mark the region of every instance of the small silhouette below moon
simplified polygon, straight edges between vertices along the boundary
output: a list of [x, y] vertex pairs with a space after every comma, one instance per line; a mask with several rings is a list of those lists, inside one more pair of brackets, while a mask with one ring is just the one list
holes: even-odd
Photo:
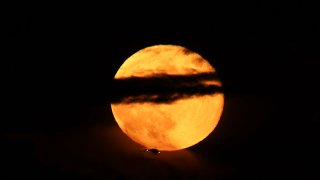
[[150, 152], [154, 154], [155, 155], [160, 154], [160, 151], [156, 149], [145, 149], [145, 152]]

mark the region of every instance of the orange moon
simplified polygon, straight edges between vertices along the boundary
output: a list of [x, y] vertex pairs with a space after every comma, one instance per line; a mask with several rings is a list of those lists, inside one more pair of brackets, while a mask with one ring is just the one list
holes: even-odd
[[[218, 123], [223, 110], [224, 100], [224, 96], [222, 92], [207, 95], [195, 96], [191, 96], [187, 98], [182, 98], [170, 103], [137, 102], [129, 103], [111, 103], [111, 109], [116, 121], [122, 131], [134, 141], [146, 148], [154, 148], [163, 151], [172, 151], [184, 149], [194, 145], [198, 143], [204, 139], [214, 130]], [[134, 77], [151, 77], [157, 75], [193, 75], [201, 73], [215, 73], [216, 70], [200, 55], [184, 47], [175, 45], [154, 45], [140, 50], [129, 57], [121, 66], [115, 75], [115, 79]], [[221, 87], [221, 82], [217, 80], [210, 80], [209, 84], [214, 84]]]

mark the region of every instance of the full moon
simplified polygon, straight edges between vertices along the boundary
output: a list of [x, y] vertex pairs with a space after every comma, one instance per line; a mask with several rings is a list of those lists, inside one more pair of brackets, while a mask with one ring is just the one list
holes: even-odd
[[[224, 100], [224, 96], [221, 91], [216, 93], [191, 96], [180, 98], [172, 102], [147, 102], [111, 103], [112, 112], [118, 125], [124, 133], [137, 143], [148, 149], [154, 148], [163, 151], [172, 151], [184, 149], [194, 145], [205, 139], [215, 128], [219, 121], [223, 110]], [[215, 68], [206, 60], [200, 55], [184, 47], [176, 45], [154, 45], [140, 50], [129, 57], [121, 66], [115, 75], [114, 79], [120, 79], [134, 77], [148, 78], [159, 75], [174, 76], [174, 75], [185, 76], [195, 75], [203, 73], [216, 73]], [[215, 79], [204, 83], [219, 86], [223, 86], [219, 80]]]

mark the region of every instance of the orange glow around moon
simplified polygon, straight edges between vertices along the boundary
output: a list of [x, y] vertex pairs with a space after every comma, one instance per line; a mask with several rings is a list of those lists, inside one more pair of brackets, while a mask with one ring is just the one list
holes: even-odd
[[[128, 135], [131, 139], [146, 148], [155, 148], [162, 151], [172, 151], [187, 148], [198, 143], [207, 137], [215, 128], [219, 120], [223, 110], [224, 98], [223, 93], [216, 93], [214, 94], [195, 96], [191, 96], [187, 98], [182, 98], [170, 103], [141, 102], [123, 103], [112, 103], [111, 106], [113, 114], [117, 123], [123, 132]], [[202, 56], [183, 47], [174, 45], [155, 45], [143, 49], [130, 56], [122, 65], [115, 75], [115, 79], [134, 77], [151, 77], [157, 75], [192, 75], [202, 73], [214, 73], [215, 70]], [[206, 83], [221, 86], [221, 82], [217, 80], [211, 80]]]

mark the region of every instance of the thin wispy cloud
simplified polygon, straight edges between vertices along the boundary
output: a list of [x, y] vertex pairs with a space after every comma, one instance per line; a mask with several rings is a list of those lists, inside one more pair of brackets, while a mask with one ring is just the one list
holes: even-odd
[[165, 103], [170, 103], [179, 99], [195, 96], [210, 95], [223, 92], [216, 74], [214, 73], [198, 73], [200, 74], [184, 75], [174, 75], [158, 74], [153, 76], [145, 77], [130, 77], [126, 78], [116, 79], [112, 82], [111, 90], [111, 94], [107, 99], [112, 103], [125, 103], [142, 102]]

